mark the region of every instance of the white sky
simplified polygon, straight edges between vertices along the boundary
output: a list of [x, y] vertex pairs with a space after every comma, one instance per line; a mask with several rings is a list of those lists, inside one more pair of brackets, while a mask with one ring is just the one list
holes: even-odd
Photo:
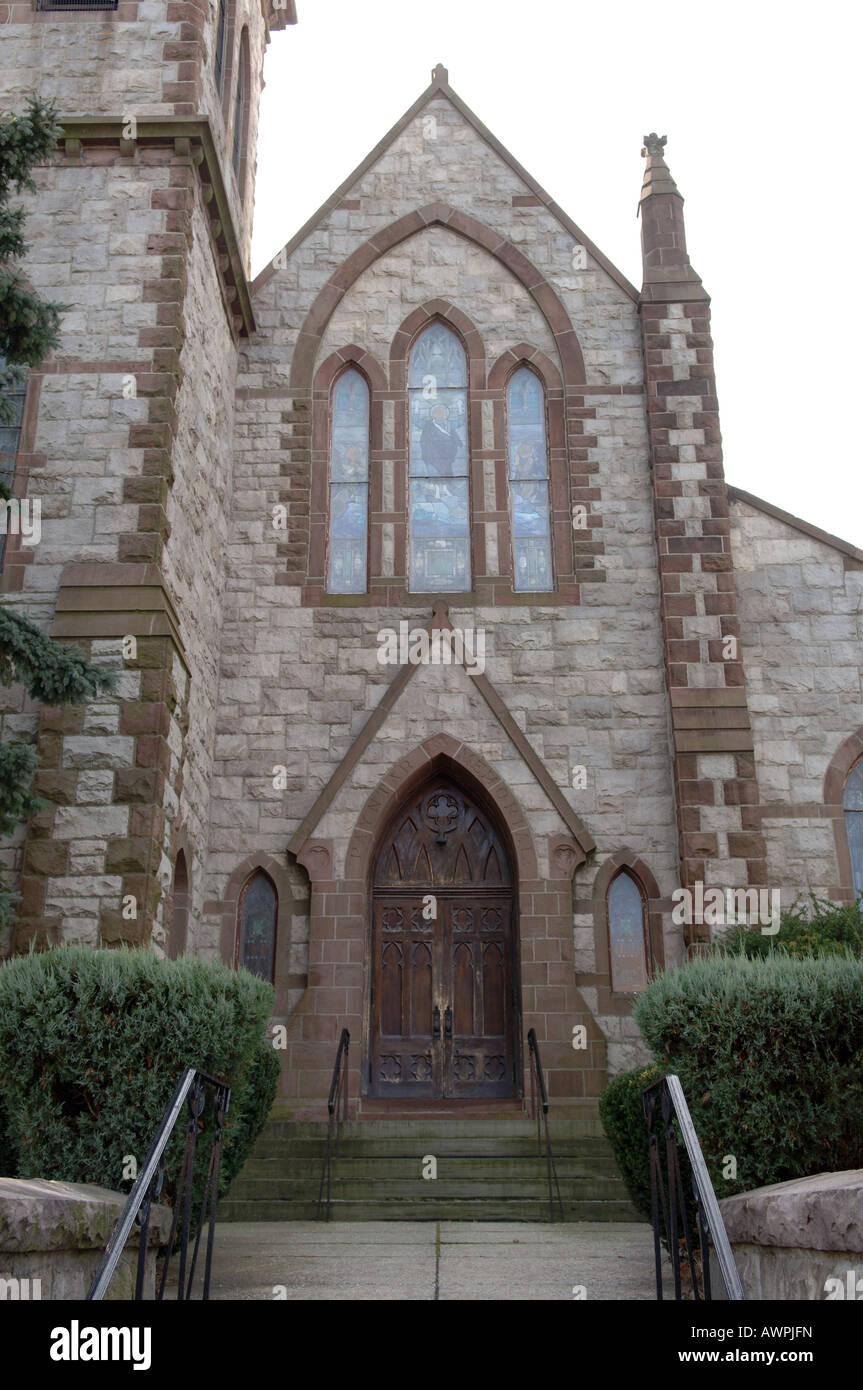
[[266, 61], [258, 163], [253, 269], [256, 273], [336, 188], [428, 85], [433, 64], [443, 62], [454, 90], [637, 288], [641, 286], [640, 224], [635, 216], [643, 169], [641, 137], [651, 130], [667, 135], [666, 160], [684, 197], [689, 255], [712, 298], [717, 380], [727, 480], [863, 547], [860, 387], [863, 347], [859, 270], [861, 24], [854, 3], [705, 0], [606, 0], [586, 5], [576, 0], [297, 0], [299, 23], [273, 36]]

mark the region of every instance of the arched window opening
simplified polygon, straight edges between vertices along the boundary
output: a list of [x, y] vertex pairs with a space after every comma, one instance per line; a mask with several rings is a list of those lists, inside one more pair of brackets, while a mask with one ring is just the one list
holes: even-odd
[[242, 195], [245, 179], [246, 122], [249, 90], [249, 52], [248, 29], [244, 28], [241, 36], [234, 108], [232, 162], [239, 189]]
[[530, 368], [524, 366], [512, 373], [507, 388], [507, 423], [508, 467], [513, 553], [513, 586], [516, 591], [547, 591], [553, 588], [550, 530], [549, 483], [545, 396], [541, 381]]
[[238, 908], [237, 950], [235, 964], [262, 978], [272, 982], [274, 977], [278, 896], [273, 882], [263, 870], [257, 870], [248, 879], [241, 892]]
[[466, 353], [457, 335], [439, 321], [424, 329], [411, 348], [409, 374], [410, 451], [410, 564], [410, 589], [414, 592], [461, 592], [471, 588], [469, 509], [469, 469]]
[[617, 874], [610, 884], [607, 897], [611, 990], [616, 993], [635, 994], [646, 988], [648, 981], [648, 966], [646, 916], [644, 896], [636, 879], [625, 870]]
[[338, 594], [365, 593], [367, 589], [368, 543], [369, 443], [369, 388], [361, 373], [351, 367], [337, 378], [332, 391], [329, 508], [328, 592]]
[[844, 801], [845, 822], [851, 860], [855, 895], [863, 895], [863, 760], [859, 760], [853, 767], [846, 782]]
[[187, 941], [189, 897], [189, 882], [187, 865], [184, 850], [179, 850], [175, 864], [171, 902], [171, 920], [167, 946], [168, 959], [175, 960], [186, 953]]
[[218, 94], [222, 94], [226, 49], [227, 23], [227, 0], [219, 0], [218, 20], [214, 56], [214, 69], [216, 86]]

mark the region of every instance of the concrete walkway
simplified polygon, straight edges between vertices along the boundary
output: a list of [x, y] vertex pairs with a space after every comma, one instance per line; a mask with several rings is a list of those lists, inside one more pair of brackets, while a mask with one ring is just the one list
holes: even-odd
[[[291, 1222], [227, 1223], [217, 1225], [211, 1298], [227, 1300], [286, 1298], [290, 1300], [571, 1300], [577, 1296], [593, 1300], [653, 1300], [655, 1296], [652, 1231], [648, 1225], [632, 1223], [576, 1223], [560, 1225], [526, 1223], [390, 1222], [346, 1223]], [[574, 1285], [585, 1291], [576, 1295]]]

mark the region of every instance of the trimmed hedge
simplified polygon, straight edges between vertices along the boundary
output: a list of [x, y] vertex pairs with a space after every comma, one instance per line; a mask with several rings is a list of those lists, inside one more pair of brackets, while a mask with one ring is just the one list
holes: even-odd
[[[274, 999], [272, 986], [248, 973], [191, 958], [160, 960], [147, 949], [94, 950], [81, 946], [62, 946], [47, 952], [11, 959], [0, 967], [0, 1113], [5, 1108], [7, 1153], [13, 1151], [18, 1176], [96, 1183], [117, 1190], [132, 1185], [123, 1175], [125, 1157], [132, 1154], [141, 1165], [180, 1075], [191, 1064], [232, 1085], [232, 1097], [225, 1132], [220, 1188], [223, 1196], [264, 1122], [275, 1091], [279, 1063], [270, 1044], [265, 1062], [262, 1042]], [[178, 1121], [168, 1152], [168, 1173], [176, 1172], [186, 1129], [185, 1115]]]
[[[652, 1053], [665, 1070], [679, 1074], [718, 1197], [797, 1177], [863, 1166], [863, 960], [836, 956], [792, 958], [776, 951], [763, 960], [731, 956], [696, 959], [653, 980], [635, 1004], [634, 1017]], [[737, 1164], [736, 1178], [722, 1178], [724, 1155], [733, 1155]]]
[[797, 899], [791, 908], [781, 913], [779, 931], [773, 936], [762, 934], [759, 928], [739, 926], [726, 939], [725, 946], [732, 951], [750, 957], [765, 957], [774, 952], [798, 957], [807, 955], [818, 956], [831, 954], [863, 956], [863, 905], [859, 899], [853, 904], [838, 905], [811, 894], [808, 899]]
[[[643, 1109], [643, 1091], [666, 1075], [666, 1068], [654, 1064], [618, 1074], [599, 1097], [599, 1111], [605, 1133], [614, 1150], [616, 1160], [631, 1201], [642, 1216], [648, 1221], [652, 1221], [650, 1170], [647, 1127]], [[660, 1145], [660, 1154], [664, 1157], [664, 1145]]]

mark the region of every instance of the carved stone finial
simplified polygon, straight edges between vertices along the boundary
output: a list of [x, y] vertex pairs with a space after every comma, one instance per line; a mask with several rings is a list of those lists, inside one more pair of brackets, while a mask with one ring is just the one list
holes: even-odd
[[448, 70], [444, 65], [439, 63], [432, 70], [432, 82], [448, 83]]
[[641, 151], [642, 158], [649, 155], [662, 157], [664, 147], [667, 142], [667, 136], [660, 137], [654, 132], [643, 137], [643, 147]]

